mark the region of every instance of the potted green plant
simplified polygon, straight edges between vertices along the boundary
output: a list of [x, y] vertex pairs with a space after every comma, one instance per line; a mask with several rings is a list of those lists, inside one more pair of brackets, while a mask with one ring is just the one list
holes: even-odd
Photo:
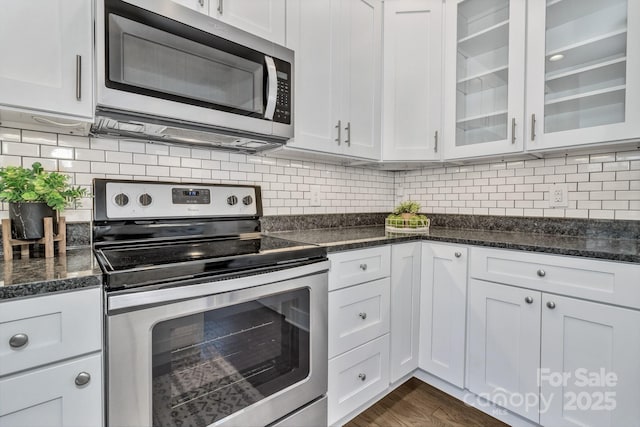
[[34, 162], [31, 168], [11, 166], [0, 168], [0, 200], [9, 203], [9, 216], [12, 221], [12, 234], [14, 238], [27, 240], [43, 238], [44, 234], [43, 217], [53, 217], [54, 232], [57, 232], [57, 221], [58, 213], [75, 201], [87, 195], [87, 191], [79, 186], [75, 187], [70, 185], [68, 176], [57, 172], [48, 172], [44, 170], [39, 162]]

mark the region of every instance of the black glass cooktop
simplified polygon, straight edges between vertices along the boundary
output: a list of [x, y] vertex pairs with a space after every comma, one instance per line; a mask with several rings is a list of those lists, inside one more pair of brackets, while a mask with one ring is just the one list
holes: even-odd
[[165, 283], [170, 281], [201, 277], [209, 277], [232, 273], [249, 272], [256, 269], [289, 265], [295, 262], [321, 258], [326, 258], [326, 250], [319, 246], [268, 236], [254, 234], [246, 237], [219, 237], [122, 244], [104, 246], [95, 250], [98, 262], [106, 276], [107, 289], [129, 288], [149, 284]]

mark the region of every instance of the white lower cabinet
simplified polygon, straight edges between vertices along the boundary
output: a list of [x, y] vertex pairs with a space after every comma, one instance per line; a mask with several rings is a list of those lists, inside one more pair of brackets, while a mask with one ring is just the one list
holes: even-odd
[[537, 405], [513, 405], [510, 396], [538, 396], [537, 372], [540, 365], [540, 293], [538, 292], [471, 279], [469, 283], [468, 328], [468, 364], [467, 389], [509, 410], [536, 422], [539, 418]]
[[102, 337], [102, 291], [99, 287], [0, 302], [0, 427], [75, 426], [103, 426]]
[[[627, 309], [555, 295], [543, 294], [542, 299], [541, 384], [541, 397], [550, 402], [548, 408], [541, 407], [540, 423], [547, 427], [586, 426], [608, 427], [627, 426], [640, 426], [640, 311]], [[564, 375], [567, 380], [558, 382], [558, 374]]]
[[393, 245], [391, 253], [391, 319], [390, 376], [391, 382], [395, 382], [415, 370], [418, 366], [419, 341], [420, 301], [420, 266], [421, 242], [416, 242]]
[[329, 361], [328, 417], [329, 425], [333, 425], [342, 418], [387, 389], [389, 384], [389, 333], [347, 352]]
[[102, 388], [101, 373], [102, 365], [100, 352], [87, 357], [79, 358], [69, 362], [59, 363], [0, 380], [0, 427], [31, 427], [46, 426], [85, 427], [102, 425]]
[[419, 367], [424, 370], [460, 388], [464, 387], [465, 335], [465, 328], [467, 288], [467, 270], [468, 248], [461, 246], [424, 242], [422, 246], [421, 267], [420, 329]]

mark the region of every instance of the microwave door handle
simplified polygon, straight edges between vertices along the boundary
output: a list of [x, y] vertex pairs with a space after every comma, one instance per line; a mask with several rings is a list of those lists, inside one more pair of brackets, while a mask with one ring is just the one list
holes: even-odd
[[267, 119], [272, 120], [275, 112], [277, 93], [278, 86], [277, 83], [277, 70], [273, 58], [265, 55], [265, 61], [267, 68], [268, 77], [267, 82], [267, 100], [264, 117]]

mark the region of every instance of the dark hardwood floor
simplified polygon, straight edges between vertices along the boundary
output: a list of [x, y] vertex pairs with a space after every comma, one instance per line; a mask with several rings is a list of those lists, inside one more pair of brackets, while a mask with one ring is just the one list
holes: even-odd
[[507, 425], [462, 402], [431, 386], [416, 379], [412, 378], [347, 424], [344, 427], [393, 427], [398, 426], [429, 427], [503, 427]]

